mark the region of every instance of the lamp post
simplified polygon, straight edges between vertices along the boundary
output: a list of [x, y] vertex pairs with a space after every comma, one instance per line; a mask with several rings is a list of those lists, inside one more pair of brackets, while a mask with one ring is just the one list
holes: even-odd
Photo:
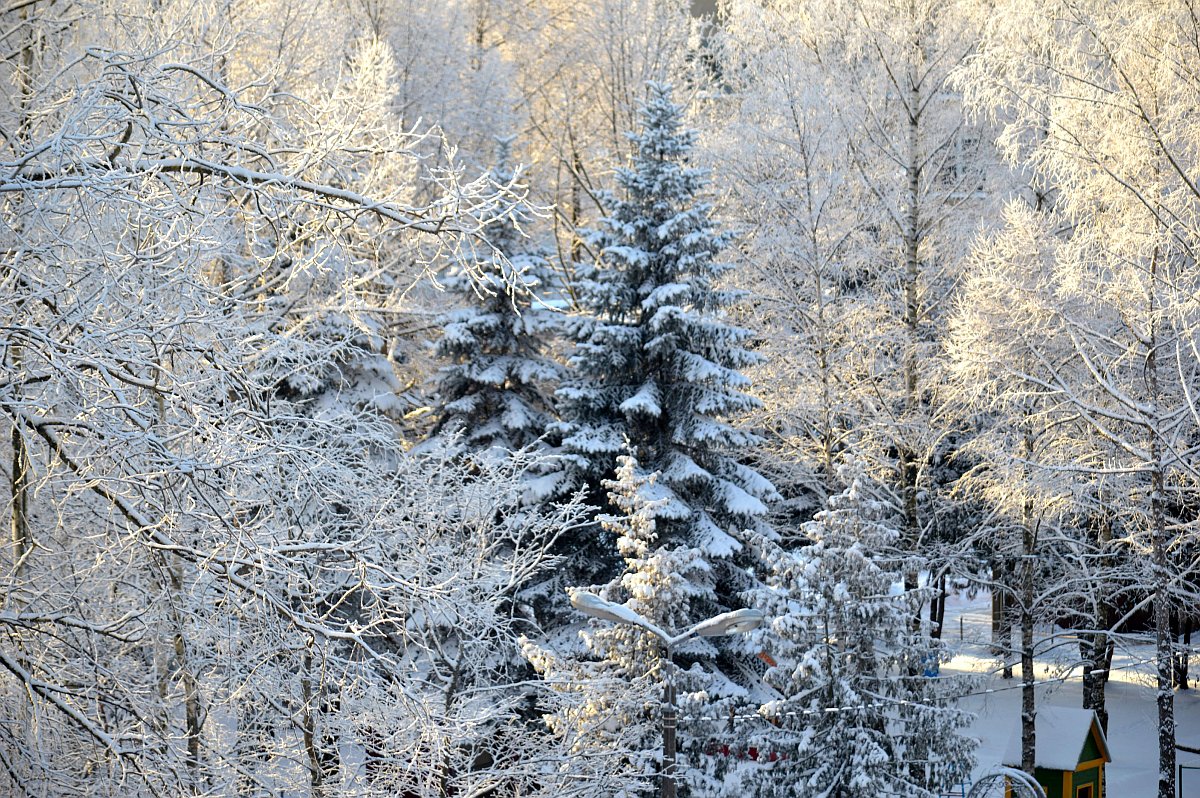
[[571, 594], [571, 604], [577, 609], [587, 615], [616, 623], [622, 623], [640, 627], [650, 632], [660, 639], [664, 646], [664, 660], [665, 672], [662, 720], [663, 752], [663, 765], [660, 783], [660, 798], [676, 798], [676, 732], [677, 714], [675, 701], [674, 664], [671, 657], [672, 647], [693, 637], [710, 637], [749, 632], [762, 624], [766, 616], [760, 611], [755, 609], [742, 609], [720, 614], [696, 624], [680, 634], [671, 635], [634, 611], [589, 592], [576, 591]]

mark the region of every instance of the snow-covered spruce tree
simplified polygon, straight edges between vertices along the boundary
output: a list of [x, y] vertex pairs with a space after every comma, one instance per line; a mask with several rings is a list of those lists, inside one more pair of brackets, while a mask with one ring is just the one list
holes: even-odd
[[702, 572], [708, 585], [717, 584], [717, 595], [698, 609], [701, 614], [727, 609], [737, 591], [747, 588], [745, 572], [732, 568], [732, 557], [741, 550], [740, 531], [748, 529], [771, 535], [762, 518], [777, 493], [768, 480], [738, 461], [737, 456], [760, 441], [756, 435], [733, 426], [728, 419], [758, 406], [760, 401], [744, 392], [750, 381], [739, 371], [759, 360], [743, 346], [752, 333], [724, 323], [721, 313], [741, 296], [717, 284], [730, 265], [715, 259], [732, 238], [710, 219], [710, 205], [697, 197], [707, 185], [706, 171], [686, 166], [696, 133], [681, 127], [682, 108], [672, 102], [669, 86], [649, 82], [647, 101], [641, 110], [642, 130], [630, 136], [637, 149], [633, 165], [616, 171], [623, 197], [607, 197], [611, 213], [591, 236], [600, 261], [584, 270], [578, 296], [588, 315], [574, 326], [573, 376], [558, 389], [565, 424], [564, 451], [574, 455], [587, 482], [595, 486], [613, 471], [615, 459], [628, 446], [647, 472], [659, 472], [658, 485], [666, 501], [657, 511], [659, 539], [666, 545], [696, 547], [713, 569]]
[[931, 655], [941, 656], [940, 641], [931, 638], [926, 624], [914, 641], [911, 623], [921, 591], [902, 591], [901, 564], [882, 561], [873, 553], [891, 549], [900, 534], [897, 513], [870, 495], [871, 483], [857, 466], [844, 466], [838, 475], [849, 487], [803, 528], [814, 544], [791, 553], [768, 541], [756, 541], [770, 567], [769, 588], [755, 591], [755, 602], [774, 621], [755, 635], [776, 661], [763, 678], [783, 696], [762, 706], [761, 714], [777, 723], [748, 738], [747, 744], [783, 754], [772, 765], [758, 765], [735, 772], [731, 779], [744, 781], [738, 794], [764, 796], [807, 794], [846, 798], [884, 795], [935, 796], [971, 770], [973, 742], [959, 733], [970, 717], [938, 699], [961, 685], [957, 680], [931, 679], [919, 674]]
[[[661, 0], [540, 0], [536, 3], [513, 3], [508, 0], [489, 0], [502, 22], [498, 30], [505, 61], [516, 67], [512, 88], [520, 97], [513, 103], [527, 119], [532, 166], [539, 171], [533, 183], [538, 203], [558, 207], [554, 229], [566, 281], [574, 278], [573, 264], [583, 259], [582, 229], [603, 214], [595, 200], [614, 163], [624, 162], [633, 149], [624, 133], [636, 126], [641, 91], [646, 80], [665, 80], [684, 71], [689, 44], [690, 20], [687, 3]], [[473, 6], [484, 5], [478, 0], [469, 0]]]
[[[558, 316], [535, 298], [548, 269], [547, 259], [532, 244], [523, 226], [534, 221], [530, 213], [509, 209], [481, 227], [491, 249], [481, 246], [461, 252], [442, 279], [446, 289], [461, 298], [465, 305], [442, 318], [443, 334], [436, 347], [437, 355], [451, 362], [440, 370], [434, 403], [440, 415], [434, 430], [461, 433], [470, 448], [499, 447], [510, 450], [526, 447], [543, 436], [553, 419], [550, 395], [562, 376], [562, 366], [543, 354], [545, 339], [557, 328]], [[520, 178], [510, 163], [512, 138], [501, 138], [491, 178], [499, 186], [513, 185]]]
[[[648, 630], [628, 625], [593, 620], [582, 636], [582, 650], [556, 652], [527, 642], [525, 652], [550, 689], [549, 712], [544, 718], [565, 746], [560, 768], [548, 784], [550, 794], [556, 794], [555, 784], [573, 785], [572, 795], [633, 796], [646, 790], [661, 766], [661, 699], [666, 674], [662, 642]], [[657, 526], [663, 512], [675, 502], [670, 490], [657, 483], [657, 475], [643, 472], [633, 457], [621, 457], [616, 480], [604, 483], [619, 514], [600, 516], [604, 529], [617, 535], [616, 547], [624, 561], [625, 569], [599, 591], [603, 599], [622, 604], [662, 629], [677, 631], [697, 620], [690, 607], [706, 598], [697, 587], [708, 570], [702, 551], [695, 548], [658, 546]], [[714, 682], [714, 673], [697, 665], [676, 671], [675, 680], [684, 706], [703, 698]], [[716, 652], [702, 637], [679, 645], [671, 654], [682, 660], [711, 658]]]

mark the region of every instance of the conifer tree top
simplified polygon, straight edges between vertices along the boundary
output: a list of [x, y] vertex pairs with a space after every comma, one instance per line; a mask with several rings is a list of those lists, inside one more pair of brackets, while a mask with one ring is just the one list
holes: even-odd
[[724, 312], [742, 293], [720, 287], [717, 279], [732, 266], [717, 259], [732, 239], [711, 217], [711, 206], [699, 197], [707, 185], [706, 171], [687, 165], [696, 133], [683, 127], [683, 109], [672, 101], [670, 86], [650, 82], [638, 132], [629, 135], [638, 148], [630, 165], [616, 171], [619, 197], [607, 196], [610, 213], [591, 235], [600, 262], [580, 267], [579, 296], [588, 314], [575, 322], [574, 376], [558, 390], [568, 428], [563, 446], [587, 463], [593, 479], [610, 473], [627, 444], [649, 472], [657, 471], [669, 501], [658, 511], [671, 540], [701, 547], [709, 556], [727, 557], [742, 548], [736, 537], [744, 529], [758, 526], [775, 491], [768, 481], [737, 461], [759, 439], [731, 422], [759, 403], [744, 390], [750, 383], [741, 371], [759, 360], [745, 345], [752, 333], [725, 323]]
[[[461, 305], [442, 316], [443, 333], [435, 352], [448, 362], [439, 372], [434, 402], [440, 414], [436, 431], [450, 429], [463, 432], [466, 442], [477, 449], [492, 446], [517, 450], [543, 437], [553, 418], [549, 393], [562, 376], [561, 367], [544, 351], [558, 324], [554, 314], [534, 299], [534, 292], [540, 291], [550, 264], [525, 229], [534, 219], [514, 198], [480, 212], [490, 251], [471, 251], [448, 266], [442, 282]], [[513, 186], [520, 176], [511, 164], [511, 138], [498, 138], [497, 162], [489, 174], [497, 185]]]

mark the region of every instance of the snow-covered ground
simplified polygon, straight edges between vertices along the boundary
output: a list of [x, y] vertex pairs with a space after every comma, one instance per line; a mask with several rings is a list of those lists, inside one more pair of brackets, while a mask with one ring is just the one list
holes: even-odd
[[[1113, 759], [1107, 770], [1108, 798], [1150, 798], [1156, 791], [1157, 757], [1157, 727], [1152, 668], [1153, 645], [1143, 643], [1118, 647], [1106, 695], [1110, 716], [1108, 740]], [[975, 597], [955, 596], [948, 603], [946, 615], [946, 640], [958, 654], [944, 671], [986, 673], [978, 694], [963, 699], [962, 707], [978, 714], [969, 732], [980, 740], [975, 778], [1000, 764], [1010, 737], [1018, 727], [1021, 697], [1019, 665], [1014, 668], [1014, 679], [1004, 680], [997, 672], [998, 660], [989, 654], [990, 598], [986, 593]], [[1061, 636], [1054, 647], [1049, 641], [1050, 629], [1039, 630], [1039, 649], [1051, 649], [1037, 659], [1038, 706], [1081, 707], [1081, 670], [1070, 666], [1079, 652], [1074, 640]], [[1176, 693], [1177, 742], [1200, 748], [1200, 692], [1194, 688]], [[1200, 798], [1200, 769], [1183, 771], [1181, 798]], [[1200, 767], [1200, 756], [1179, 751], [1179, 765]], [[1193, 658], [1193, 678], [1200, 675], [1200, 658]]]

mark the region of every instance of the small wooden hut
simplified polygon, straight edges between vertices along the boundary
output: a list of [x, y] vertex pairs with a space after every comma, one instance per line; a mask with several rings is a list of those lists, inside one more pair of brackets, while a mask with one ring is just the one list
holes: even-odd
[[[1105, 766], [1111, 759], [1105, 735], [1092, 710], [1048, 706], [1038, 708], [1035, 721], [1035, 778], [1045, 791], [1048, 798], [1100, 798]], [[1019, 725], [1009, 742], [1003, 762], [1006, 766], [1019, 768], [1021, 764], [1021, 731]]]

